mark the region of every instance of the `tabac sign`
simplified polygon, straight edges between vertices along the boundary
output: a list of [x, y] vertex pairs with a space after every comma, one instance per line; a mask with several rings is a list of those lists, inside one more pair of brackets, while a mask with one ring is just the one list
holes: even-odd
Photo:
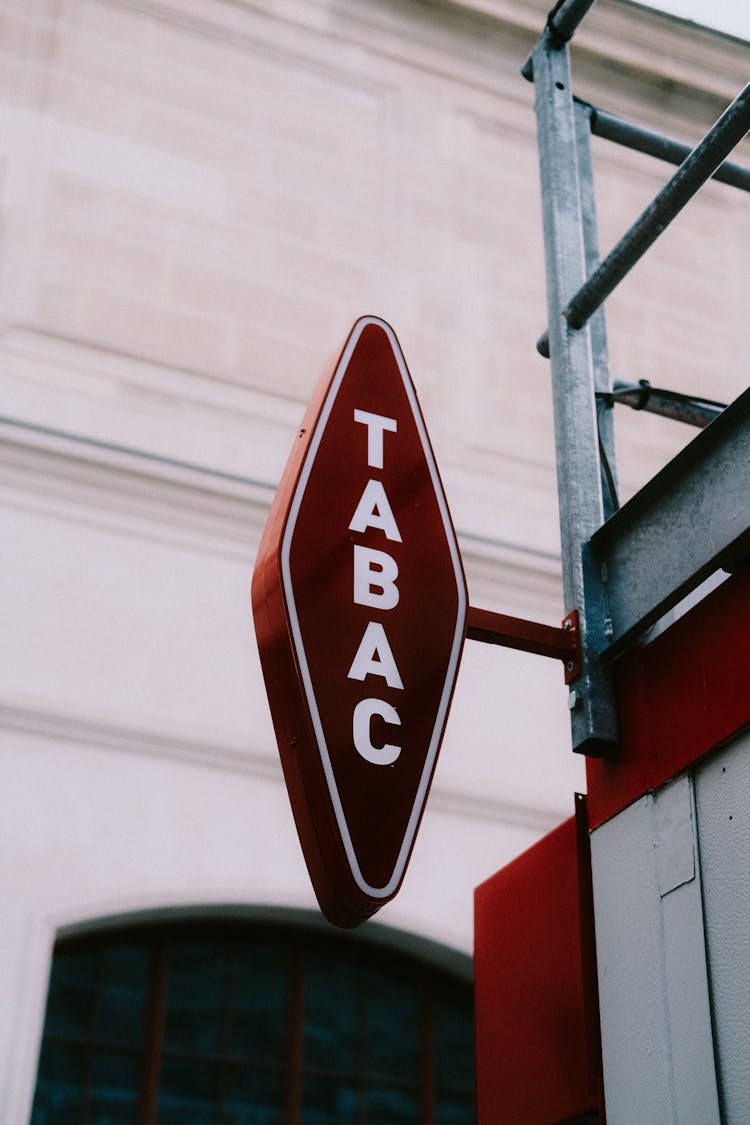
[[356, 926], [394, 896], [401, 884], [427, 797], [455, 683], [465, 633], [467, 595], [457, 543], [416, 394], [395, 334], [384, 321], [366, 316], [357, 322], [333, 368], [322, 377], [306, 414], [269, 515], [253, 577], [253, 608], [261, 661], [288, 791], [306, 862], [322, 911], [337, 926]]

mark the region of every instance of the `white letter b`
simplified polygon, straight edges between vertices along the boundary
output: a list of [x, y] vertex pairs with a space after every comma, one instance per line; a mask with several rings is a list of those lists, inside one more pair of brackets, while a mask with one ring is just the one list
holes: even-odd
[[395, 560], [385, 552], [354, 544], [354, 603], [389, 610], [395, 607], [399, 600], [399, 591], [395, 583], [398, 573], [398, 566]]

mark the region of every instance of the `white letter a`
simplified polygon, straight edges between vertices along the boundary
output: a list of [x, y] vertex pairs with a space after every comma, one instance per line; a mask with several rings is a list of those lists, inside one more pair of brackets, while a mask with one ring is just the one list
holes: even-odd
[[375, 479], [369, 479], [349, 525], [349, 530], [363, 532], [369, 527], [382, 530], [389, 540], [400, 542], [402, 541], [392, 510], [381, 482]]
[[371, 674], [383, 677], [391, 688], [403, 689], [403, 684], [382, 624], [375, 622], [369, 622], [348, 673], [348, 678], [363, 681], [367, 675]]

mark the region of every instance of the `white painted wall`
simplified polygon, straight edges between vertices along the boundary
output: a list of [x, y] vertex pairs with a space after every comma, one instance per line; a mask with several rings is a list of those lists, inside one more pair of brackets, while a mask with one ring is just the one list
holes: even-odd
[[[254, 554], [271, 496], [311, 387], [357, 315], [371, 311], [393, 322], [416, 382], [459, 534], [473, 604], [557, 624], [561, 616], [548, 372], [532, 345], [544, 326], [542, 258], [532, 92], [517, 74], [549, 5], [508, 0], [442, 5], [314, 0], [238, 5], [209, 0], [127, 3], [116, 0], [4, 0], [0, 41], [0, 503], [2, 513], [0, 729], [3, 779], [0, 824], [0, 1120], [21, 1123], [28, 1115], [52, 944], [60, 929], [164, 909], [314, 907], [285, 797], [252, 636], [249, 591]], [[435, 785], [403, 890], [374, 923], [470, 952], [473, 887], [572, 812], [572, 792], [583, 787], [583, 764], [569, 753], [561, 669], [536, 658], [468, 644]], [[745, 198], [711, 185], [685, 225], [611, 306], [611, 349], [616, 372], [728, 400], [747, 382], [744, 302], [749, 216]], [[741, 47], [706, 35], [690, 40], [673, 24], [615, 2], [592, 14], [576, 64], [583, 94], [683, 136], [697, 137], [745, 80]], [[595, 145], [604, 243], [617, 236], [666, 176], [658, 165]], [[623, 488], [636, 488], [689, 436], [656, 419], [631, 416], [620, 422]]]

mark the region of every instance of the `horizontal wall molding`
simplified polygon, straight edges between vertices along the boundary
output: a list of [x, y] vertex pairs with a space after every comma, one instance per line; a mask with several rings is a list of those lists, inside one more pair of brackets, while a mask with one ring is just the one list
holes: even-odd
[[173, 735], [124, 724], [116, 724], [71, 714], [40, 708], [0, 702], [0, 728], [20, 735], [144, 757], [170, 759], [181, 763], [246, 775], [283, 785], [281, 767], [275, 752], [261, 753], [250, 751], [241, 746], [193, 738], [183, 735]]
[[[255, 548], [277, 486], [272, 482], [253, 479], [208, 466], [176, 459], [5, 416], [0, 416], [0, 465], [6, 502], [22, 503], [22, 493], [35, 498], [35, 507], [59, 518], [75, 519], [77, 513], [61, 511], [60, 500], [86, 507], [78, 516], [90, 522], [103, 520], [114, 526], [133, 516], [159, 524], [162, 539], [166, 528], [178, 527], [246, 546], [240, 557], [247, 557], [250, 545]], [[456, 528], [465, 564], [493, 564], [514, 570], [522, 580], [525, 572], [536, 572], [558, 583], [560, 563], [557, 553], [467, 530]]]
[[[0, 729], [27, 737], [144, 757], [166, 759], [182, 764], [221, 770], [252, 777], [279, 786], [284, 784], [281, 766], [274, 747], [269, 747], [268, 753], [248, 750], [238, 745], [167, 734], [123, 724], [116, 724], [52, 710], [0, 702]], [[472, 821], [490, 821], [498, 825], [542, 833], [559, 823], [564, 814], [557, 810], [498, 800], [450, 789], [436, 782], [431, 791], [427, 807], [444, 815]]]

